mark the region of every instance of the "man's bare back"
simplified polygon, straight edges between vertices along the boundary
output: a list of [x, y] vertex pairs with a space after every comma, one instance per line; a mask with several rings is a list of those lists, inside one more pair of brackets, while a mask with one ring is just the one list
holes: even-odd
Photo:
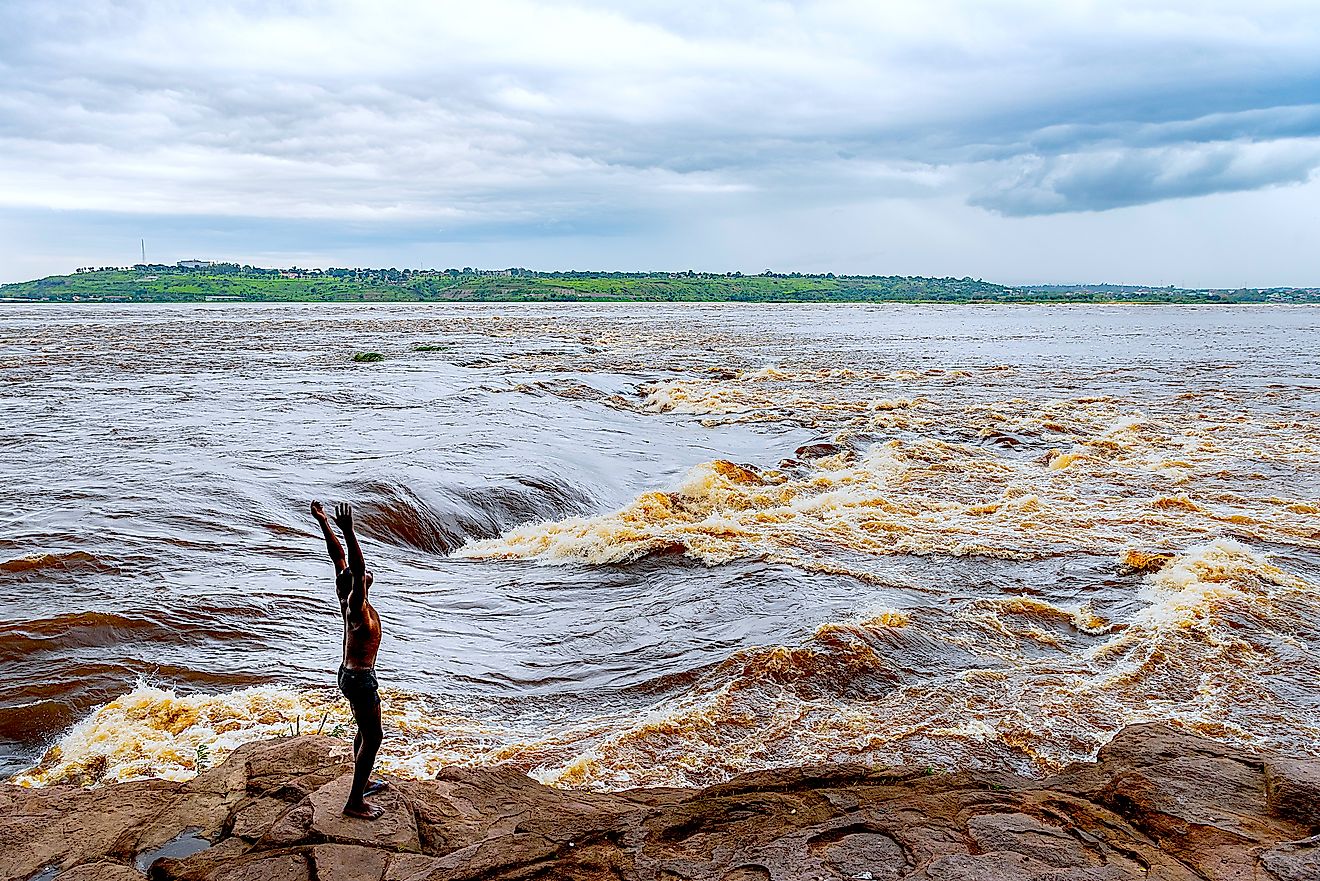
[[381, 639], [380, 617], [367, 599], [374, 577], [367, 569], [354, 530], [351, 506], [345, 503], [336, 506], [334, 520], [343, 533], [348, 549], [347, 556], [330, 526], [330, 521], [319, 502], [312, 502], [311, 510], [321, 527], [329, 555], [336, 568], [335, 584], [344, 628], [342, 663], [337, 676], [339, 688], [349, 701], [358, 729], [354, 743], [355, 768], [353, 782], [344, 812], [348, 816], [377, 820], [382, 814], [381, 809], [366, 803], [363, 798], [384, 787], [384, 783], [372, 783], [369, 778], [383, 735], [379, 689], [374, 667]]
[[[381, 639], [380, 619], [375, 609], [365, 598], [374, 580], [372, 575], [368, 570], [360, 583], [350, 569], [345, 568], [336, 576], [336, 586], [344, 627], [343, 650], [343, 666], [350, 669], [370, 669], [374, 667]], [[355, 610], [352, 604], [355, 591], [361, 591], [364, 598], [359, 609]]]

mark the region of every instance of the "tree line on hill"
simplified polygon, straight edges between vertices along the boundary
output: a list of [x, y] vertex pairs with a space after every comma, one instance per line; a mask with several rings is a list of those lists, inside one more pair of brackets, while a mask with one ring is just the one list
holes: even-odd
[[1320, 302], [1320, 289], [1195, 290], [1111, 285], [1009, 287], [967, 277], [865, 276], [766, 271], [754, 275], [685, 271], [538, 271], [517, 267], [499, 270], [378, 268], [276, 269], [233, 263], [217, 263], [195, 268], [166, 264], [138, 264], [129, 268], [83, 268], [72, 274], [0, 286], [0, 298], [46, 301], [175, 302], [218, 300], [283, 301], [638, 301], [847, 302], [1055, 303], [1119, 302], [1176, 303]]

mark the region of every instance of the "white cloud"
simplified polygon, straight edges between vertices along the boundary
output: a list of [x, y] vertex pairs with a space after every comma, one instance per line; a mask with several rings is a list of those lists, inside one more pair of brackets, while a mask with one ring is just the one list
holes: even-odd
[[1320, 7], [1304, 2], [1064, 2], [913, 0], [642, 2], [364, 2], [37, 2], [12, 0], [0, 9], [0, 211], [53, 210], [165, 217], [398, 224], [400, 242], [424, 229], [506, 228], [511, 239], [625, 221], [662, 231], [696, 210], [736, 222], [738, 218], [920, 202], [977, 205], [1011, 216], [1092, 211], [1304, 182], [1320, 162], [1315, 146], [1320, 134]]

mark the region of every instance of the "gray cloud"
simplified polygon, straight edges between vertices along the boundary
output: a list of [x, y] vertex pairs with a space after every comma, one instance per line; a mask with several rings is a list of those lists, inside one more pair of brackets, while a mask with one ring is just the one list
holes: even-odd
[[1306, 182], [1320, 163], [1320, 138], [1259, 143], [1251, 142], [1195, 144], [1170, 147], [1129, 149], [1121, 148], [1048, 156], [1028, 156], [1011, 162], [1018, 169], [1011, 178], [1001, 179], [973, 197], [970, 202], [1009, 215], [1020, 216], [1089, 210], [1100, 211], [1164, 200]]
[[1320, 8], [1305, 2], [1234, 3], [1223, 0], [1119, 0], [1099, 6], [999, 0], [972, 4], [941, 0], [778, 2], [721, 0], [705, 3], [491, 0], [478, 4], [351, 0], [288, 2], [137, 0], [126, 2], [11, 0], [0, 8], [0, 211], [36, 211], [385, 226], [407, 239], [419, 230], [504, 229], [511, 238], [598, 227], [602, 217], [625, 226], [660, 228], [696, 215], [714, 219], [900, 200], [946, 204], [950, 199], [1012, 217], [1095, 211], [1307, 181], [1316, 166], [1320, 121]]

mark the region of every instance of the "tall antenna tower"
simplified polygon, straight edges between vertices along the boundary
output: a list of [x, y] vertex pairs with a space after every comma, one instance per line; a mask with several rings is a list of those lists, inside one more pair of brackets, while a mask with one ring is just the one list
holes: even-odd
[[141, 238], [141, 252], [142, 258], [141, 262], [144, 264], [146, 263], [145, 254], [145, 240]]

